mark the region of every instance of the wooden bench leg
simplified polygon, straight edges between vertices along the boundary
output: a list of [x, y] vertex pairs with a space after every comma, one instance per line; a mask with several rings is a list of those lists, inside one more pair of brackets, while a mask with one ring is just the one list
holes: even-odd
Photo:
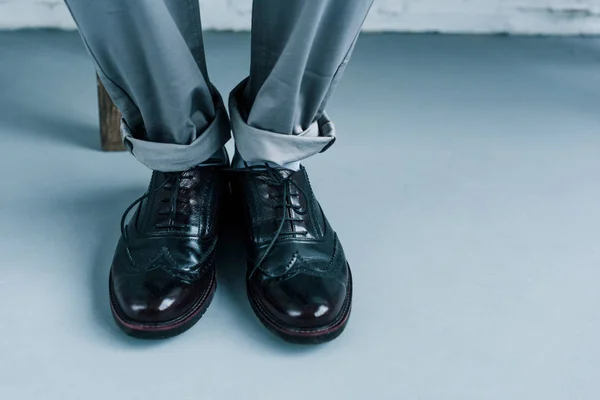
[[125, 150], [120, 133], [120, 125], [121, 115], [119, 111], [108, 94], [101, 81], [97, 78], [100, 125], [101, 145], [103, 151], [121, 151]]

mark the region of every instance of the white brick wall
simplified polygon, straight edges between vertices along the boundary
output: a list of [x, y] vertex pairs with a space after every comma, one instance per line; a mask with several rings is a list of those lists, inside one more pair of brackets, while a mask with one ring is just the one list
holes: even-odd
[[[533, 34], [600, 34], [600, 0], [377, 0], [365, 26], [366, 31], [430, 31], [453, 32], [503, 32]], [[72, 28], [74, 25], [62, 0], [0, 0], [0, 28], [45, 27]], [[204, 28], [209, 29], [223, 29], [248, 30], [250, 24], [251, 0], [199, 0], [202, 4]]]

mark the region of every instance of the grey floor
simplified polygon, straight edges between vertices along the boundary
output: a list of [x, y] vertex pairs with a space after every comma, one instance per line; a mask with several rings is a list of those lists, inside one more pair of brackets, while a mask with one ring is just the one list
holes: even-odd
[[[99, 151], [94, 70], [76, 34], [47, 31], [0, 33], [0, 399], [432, 399], [545, 399], [599, 399], [600, 391], [600, 39], [575, 39], [393, 35], [366, 35], [359, 41], [353, 61], [329, 108], [339, 129], [339, 141], [330, 151], [307, 162], [315, 190], [344, 243], [354, 272], [356, 289], [352, 320], [344, 335], [329, 345], [308, 348], [285, 344], [269, 334], [255, 319], [244, 297], [242, 247], [234, 222], [221, 247], [218, 296], [205, 316], [190, 332], [172, 340], [157, 342], [137, 341], [122, 335], [111, 320], [106, 281], [122, 210], [144, 190], [150, 173], [127, 154], [106, 154]], [[208, 34], [206, 39], [213, 81], [226, 93], [248, 70], [249, 36], [240, 34]]]

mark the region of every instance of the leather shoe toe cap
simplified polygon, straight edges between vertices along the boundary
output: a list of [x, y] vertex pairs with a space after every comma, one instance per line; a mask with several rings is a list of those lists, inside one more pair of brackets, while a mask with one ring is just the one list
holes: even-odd
[[332, 278], [320, 278], [308, 275], [299, 274], [291, 278], [281, 281], [268, 282], [261, 284], [259, 289], [255, 290], [257, 299], [267, 310], [270, 315], [286, 328], [295, 329], [312, 329], [323, 328], [334, 323], [341, 315], [346, 301], [348, 284]]
[[165, 323], [179, 319], [191, 311], [198, 302], [210, 288], [210, 274], [206, 274], [202, 278], [190, 283], [182, 281], [174, 277], [159, 279], [155, 277], [147, 277], [143, 279], [124, 279], [116, 280], [111, 278], [111, 285], [113, 285], [113, 303], [117, 303], [119, 311], [127, 319], [135, 323], [150, 324]]

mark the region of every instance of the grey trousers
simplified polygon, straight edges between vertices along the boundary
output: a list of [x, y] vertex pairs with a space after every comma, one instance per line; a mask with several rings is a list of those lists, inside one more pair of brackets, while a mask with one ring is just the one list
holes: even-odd
[[299, 161], [327, 149], [335, 139], [334, 126], [325, 113], [325, 107], [348, 62], [361, 27], [374, 0], [254, 0], [252, 19], [251, 64], [249, 75], [231, 92], [229, 100], [230, 122], [222, 98], [210, 81], [205, 60], [198, 0], [66, 0], [84, 41], [96, 64], [98, 74], [114, 102], [123, 114], [122, 133], [125, 145], [138, 160], [153, 170], [167, 171], [182, 171], [197, 165], [219, 151], [233, 133], [238, 154], [247, 162], [269, 161], [282, 165]]

